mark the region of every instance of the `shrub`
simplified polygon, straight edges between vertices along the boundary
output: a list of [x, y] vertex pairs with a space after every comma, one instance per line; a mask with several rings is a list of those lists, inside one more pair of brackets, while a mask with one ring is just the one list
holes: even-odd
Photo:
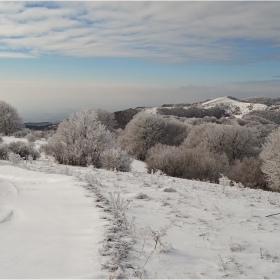
[[20, 141], [15, 141], [17, 142], [12, 142], [8, 145], [8, 149], [12, 152], [19, 155], [22, 159], [28, 159], [28, 156], [33, 156], [31, 157], [35, 160], [40, 157], [40, 153], [31, 145]]
[[30, 133], [30, 134], [27, 135], [27, 140], [30, 142], [34, 142], [38, 139], [37, 138], [35, 135]]
[[166, 122], [165, 135], [165, 136], [162, 142], [164, 144], [175, 146], [179, 146], [184, 140], [187, 136], [190, 130], [189, 126], [186, 125], [180, 121], [175, 119], [171, 119]]
[[86, 109], [70, 116], [69, 119], [65, 120], [60, 123], [56, 132], [52, 137], [44, 148], [46, 154], [52, 156], [61, 164], [65, 164], [82, 166], [93, 165], [96, 167], [101, 167], [100, 156], [107, 149], [114, 147], [114, 139], [112, 133], [107, 130], [104, 125], [101, 124], [95, 111]]
[[1, 144], [0, 145], [0, 160], [8, 160], [8, 152], [9, 154], [8, 145], [3, 143]]
[[228, 167], [228, 160], [225, 154], [216, 154], [204, 148], [200, 147], [190, 149], [183, 146], [178, 147], [174, 147], [160, 144], [157, 144], [148, 151], [147, 162], [146, 160], [148, 172], [160, 170], [167, 175], [177, 177], [189, 179], [198, 179], [204, 181], [209, 181], [218, 182], [221, 173], [227, 172]]
[[126, 150], [134, 157], [141, 160], [145, 160], [147, 153], [148, 149], [158, 143], [173, 145], [179, 145], [187, 135], [188, 130], [187, 126], [180, 122], [175, 120], [169, 121], [160, 116], [146, 113], [144, 112], [140, 112], [128, 123], [124, 131], [118, 138], [118, 143], [119, 147]]
[[131, 170], [131, 164], [132, 160], [126, 151], [122, 150], [119, 148], [113, 148], [106, 150], [102, 153], [101, 158], [101, 162], [102, 168], [104, 168], [108, 170], [114, 170], [127, 172]]
[[259, 158], [251, 157], [249, 158], [245, 157], [242, 161], [236, 161], [234, 165], [232, 166], [227, 174], [227, 177], [231, 180], [238, 183], [241, 183], [246, 187], [257, 189], [263, 189], [267, 191], [268, 187], [265, 176], [261, 169], [261, 161]]
[[146, 162], [148, 171], [150, 174], [153, 170], [155, 172], [159, 170], [166, 174], [170, 176], [176, 177], [183, 178], [185, 169], [184, 166], [184, 158], [180, 152], [179, 148], [174, 146], [170, 146], [158, 143], [154, 146], [148, 151], [147, 156]]
[[182, 144], [187, 148], [191, 148], [200, 147], [209, 149], [211, 152], [220, 154], [225, 153], [227, 156], [230, 163], [233, 164], [235, 160], [242, 159], [245, 157], [255, 156], [259, 153], [260, 149], [260, 143], [258, 137], [258, 133], [256, 129], [239, 126], [238, 124], [232, 125], [220, 125], [212, 123], [208, 123], [193, 128], [188, 136]]
[[19, 154], [16, 154], [12, 152], [9, 152], [8, 157], [10, 162], [11, 162], [16, 165], [20, 164], [22, 161], [22, 159]]
[[111, 132], [113, 132], [115, 127], [116, 127], [117, 123], [115, 119], [115, 118], [114, 114], [103, 109], [99, 109], [101, 108], [95, 110], [98, 119], [101, 123], [103, 125]]
[[3, 101], [0, 101], [0, 132], [5, 134], [6, 135], [10, 135], [15, 132], [23, 128], [24, 127], [22, 119], [20, 118], [16, 109], [7, 103]]
[[278, 128], [268, 135], [262, 149], [262, 153], [261, 151], [260, 156], [262, 163], [261, 169], [264, 174], [265, 172], [268, 182], [269, 186], [272, 190], [279, 191], [280, 191], [280, 165], [279, 167], [280, 159], [280, 128]]
[[23, 138], [27, 136], [31, 131], [31, 130], [26, 128], [21, 130], [20, 130], [14, 133], [14, 136], [17, 138]]

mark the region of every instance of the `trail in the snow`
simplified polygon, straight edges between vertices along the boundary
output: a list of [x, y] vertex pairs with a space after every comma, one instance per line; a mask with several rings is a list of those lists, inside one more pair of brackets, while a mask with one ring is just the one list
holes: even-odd
[[62, 175], [46, 174], [26, 170], [11, 166], [0, 166], [0, 278], [105, 278], [107, 274], [101, 271], [98, 252], [99, 244], [103, 237], [103, 221], [99, 219], [100, 211], [94, 206], [93, 198], [84, 187], [84, 183], [77, 181], [72, 177]]

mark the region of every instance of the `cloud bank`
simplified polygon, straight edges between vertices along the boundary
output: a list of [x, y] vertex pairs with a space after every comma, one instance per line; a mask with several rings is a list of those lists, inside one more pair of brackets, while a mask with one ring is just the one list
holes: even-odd
[[165, 63], [186, 63], [194, 61], [205, 61], [223, 63], [247, 63], [267, 59], [279, 59], [280, 37], [280, 2], [0, 2], [0, 57], [14, 57], [21, 58], [35, 57], [45, 54], [56, 54], [79, 57], [129, 57], [140, 58]]

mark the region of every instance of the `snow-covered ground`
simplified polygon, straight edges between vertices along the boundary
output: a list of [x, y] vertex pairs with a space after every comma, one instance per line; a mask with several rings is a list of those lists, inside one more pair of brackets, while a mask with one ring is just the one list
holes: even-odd
[[250, 103], [242, 102], [235, 100], [232, 99], [228, 97], [222, 97], [214, 99], [213, 99], [209, 101], [202, 103], [202, 107], [206, 109], [209, 108], [217, 106], [225, 105], [229, 107], [229, 112], [240, 118], [241, 117], [246, 114], [248, 114], [253, 111], [256, 110], [265, 110], [269, 107], [268, 106], [264, 104]]
[[[0, 278], [43, 278], [89, 278], [119, 277], [136, 278], [257, 278], [280, 278], [280, 215], [266, 216], [280, 212], [280, 194], [244, 188], [224, 186], [202, 182], [174, 178], [158, 174], [147, 174], [144, 162], [134, 161], [132, 172], [123, 173], [92, 168], [85, 168], [59, 165], [49, 160], [42, 160], [32, 163], [23, 164], [24, 169], [12, 166], [0, 166], [1, 206], [0, 239]], [[119, 210], [113, 211], [113, 203]], [[121, 207], [127, 203], [128, 209]]]
[[45, 174], [38, 172], [30, 171], [11, 166], [0, 166], [0, 278], [105, 278], [106, 274], [101, 268], [98, 251], [99, 242], [104, 234], [104, 221], [99, 218], [100, 210], [94, 206], [93, 197], [85, 188], [85, 183], [79, 182], [72, 177], [54, 174]]
[[157, 111], [158, 107], [151, 107], [149, 108], [144, 108], [143, 111], [150, 114], [157, 114]]
[[[28, 143], [28, 140], [25, 138], [17, 138], [13, 136], [2, 136], [3, 140], [3, 143], [10, 144], [11, 142], [15, 142], [19, 141], [23, 142]], [[34, 143], [34, 147], [39, 150], [40, 146], [44, 145], [48, 142], [46, 140], [42, 139], [40, 140], [36, 140]]]
[[133, 160], [133, 161], [131, 165], [132, 169], [131, 167], [132, 171], [134, 171], [143, 173], [147, 173], [146, 163], [138, 160]]

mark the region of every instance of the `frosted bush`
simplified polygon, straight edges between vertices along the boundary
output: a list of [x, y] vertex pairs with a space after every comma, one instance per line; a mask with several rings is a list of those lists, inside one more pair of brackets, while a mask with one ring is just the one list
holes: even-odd
[[30, 142], [35, 142], [36, 140], [36, 136], [32, 134], [28, 134], [27, 136], [27, 140]]
[[66, 120], [60, 123], [56, 132], [51, 138], [48, 143], [44, 148], [46, 154], [52, 156], [61, 164], [84, 166], [93, 165], [96, 167], [101, 167], [100, 157], [105, 150], [114, 147], [114, 138], [112, 133], [107, 130], [105, 126], [101, 124], [95, 111], [86, 109], [72, 115]]
[[123, 133], [119, 136], [117, 141], [119, 147], [128, 151], [130, 155], [140, 160], [145, 160], [147, 155], [147, 151], [156, 144], [159, 143], [171, 145], [179, 145], [184, 139], [187, 135], [188, 131], [188, 127], [182, 123], [175, 120], [169, 121], [158, 115], [154, 115], [143, 112], [141, 112], [136, 115], [133, 118], [127, 125]]
[[261, 168], [262, 172], [266, 175], [269, 185], [271, 189], [276, 191], [280, 191], [280, 170], [279, 166], [280, 158], [280, 130], [278, 127], [278, 129], [269, 134], [263, 146], [262, 153], [261, 151], [260, 157], [262, 161], [262, 165]]
[[237, 160], [245, 157], [256, 156], [260, 151], [260, 144], [258, 140], [258, 134], [257, 130], [253, 128], [243, 127], [237, 124], [233, 125], [223, 125], [211, 123], [200, 125], [192, 129], [188, 137], [184, 140], [183, 145], [187, 148], [193, 148], [197, 147], [206, 148], [213, 153], [223, 154], [224, 152], [227, 156], [231, 165]]
[[26, 159], [29, 157], [27, 156], [32, 156], [34, 160], [40, 157], [40, 153], [34, 148], [32, 144], [27, 144], [23, 142], [19, 141], [15, 141], [17, 142], [12, 142], [8, 145], [8, 149], [12, 152], [16, 154], [19, 154], [21, 158]]
[[113, 148], [104, 151], [101, 156], [101, 162], [102, 168], [104, 168], [108, 170], [114, 170], [127, 172], [131, 170], [131, 164], [132, 160], [126, 151], [122, 150], [119, 148]]
[[14, 136], [17, 138], [21, 138], [25, 137], [29, 134], [31, 130], [26, 128], [21, 130], [20, 130], [14, 133]]
[[202, 147], [191, 148], [187, 148], [182, 145], [178, 147], [171, 146], [159, 144], [157, 144], [148, 151], [146, 163], [147, 163], [147, 168], [150, 173], [152, 170], [157, 171], [159, 170], [169, 176], [190, 179], [201, 180], [205, 181], [218, 182], [221, 173], [227, 171], [228, 167], [228, 160], [226, 154], [220, 154], [214, 153]]
[[219, 178], [219, 184], [223, 186], [231, 186], [231, 180], [230, 180], [225, 176], [221, 174], [221, 178]]
[[7, 160], [8, 158], [8, 154], [9, 150], [8, 149], [8, 145], [3, 143], [1, 144], [0, 145], [0, 160]]
[[261, 171], [262, 161], [257, 157], [251, 157], [249, 158], [245, 158], [241, 161], [236, 161], [234, 165], [230, 168], [228, 173], [226, 174], [229, 179], [234, 183], [235, 182], [245, 186], [246, 187], [258, 189], [262, 189], [266, 190], [268, 186], [267, 182], [266, 181], [265, 174]]
[[23, 161], [19, 154], [16, 154], [12, 152], [9, 152], [8, 156], [10, 163], [11, 161], [14, 165], [18, 165], [19, 164]]

